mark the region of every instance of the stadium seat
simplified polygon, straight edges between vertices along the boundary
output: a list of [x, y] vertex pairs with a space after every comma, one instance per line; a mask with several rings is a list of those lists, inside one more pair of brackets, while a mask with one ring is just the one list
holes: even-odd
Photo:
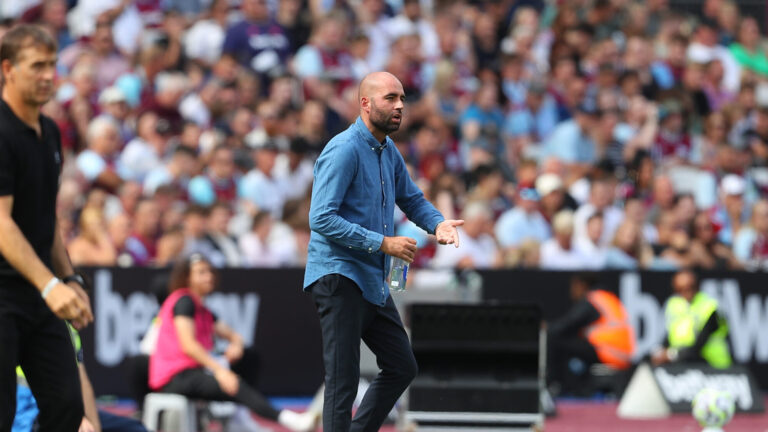
[[[165, 393], [150, 393], [145, 397], [144, 402], [143, 422], [149, 430], [156, 431], [160, 425], [162, 416], [162, 430], [166, 432], [174, 431], [185, 432], [193, 432], [197, 430], [198, 411], [199, 403], [177, 394]], [[230, 402], [203, 402], [206, 414], [212, 419], [227, 419], [236, 413], [237, 404]]]

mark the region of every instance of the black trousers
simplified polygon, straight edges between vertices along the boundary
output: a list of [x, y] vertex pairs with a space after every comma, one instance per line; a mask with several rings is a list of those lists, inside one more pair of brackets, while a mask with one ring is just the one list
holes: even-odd
[[175, 375], [169, 383], [162, 388], [164, 392], [180, 394], [190, 398], [214, 401], [232, 401], [244, 405], [257, 415], [274, 421], [278, 419], [279, 413], [262, 394], [241, 379], [239, 381], [239, 388], [237, 394], [233, 397], [223, 391], [212, 374], [202, 368], [186, 369]]
[[581, 374], [576, 374], [571, 370], [570, 362], [576, 359], [588, 368], [594, 364], [600, 363], [595, 349], [585, 338], [574, 335], [569, 337], [557, 336], [550, 333], [548, 336], [547, 369], [548, 383], [559, 383], [562, 387], [563, 392], [570, 393], [582, 391], [585, 387], [586, 371]]
[[15, 369], [18, 364], [22, 367], [31, 390], [37, 401], [39, 412], [39, 432], [59, 431], [64, 432], [76, 432], [82, 420], [84, 413], [79, 377], [75, 354], [70, 334], [64, 322], [55, 316], [45, 304], [36, 292], [37, 297], [25, 296], [19, 301], [15, 298], [11, 299], [7, 296], [0, 297], [0, 432], [10, 432], [14, 419], [16, 407], [16, 387], [17, 379]]
[[[382, 308], [363, 299], [361, 289], [351, 280], [336, 273], [321, 278], [309, 288], [319, 314], [323, 341], [323, 354], [325, 369], [325, 395], [323, 411], [323, 430], [328, 432], [367, 431], [378, 431], [397, 400], [417, 374], [417, 364], [398, 312], [390, 296]], [[378, 366], [381, 370], [369, 388], [353, 420], [351, 416], [351, 409], [358, 389], [360, 370], [360, 344], [361, 338], [376, 356]]]

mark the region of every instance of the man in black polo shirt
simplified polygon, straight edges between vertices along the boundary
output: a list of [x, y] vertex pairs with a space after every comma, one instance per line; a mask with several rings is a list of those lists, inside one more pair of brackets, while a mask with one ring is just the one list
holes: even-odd
[[38, 402], [40, 431], [77, 431], [84, 414], [77, 367], [69, 334], [63, 320], [70, 320], [75, 327], [82, 328], [93, 319], [88, 298], [81, 286], [83, 280], [75, 276], [58, 230], [56, 219], [56, 198], [61, 167], [61, 153], [59, 131], [52, 120], [40, 114], [40, 108], [52, 97], [57, 51], [56, 43], [41, 27], [21, 25], [6, 33], [0, 44], [0, 69], [2, 73], [2, 96], [0, 100], [0, 432], [10, 431], [14, 416], [16, 391], [16, 365], [20, 365], [25, 372], [29, 386]]

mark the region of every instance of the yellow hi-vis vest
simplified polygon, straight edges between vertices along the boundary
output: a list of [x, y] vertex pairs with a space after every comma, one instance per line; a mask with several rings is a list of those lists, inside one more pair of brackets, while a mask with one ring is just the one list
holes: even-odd
[[[693, 346], [698, 335], [718, 306], [717, 301], [703, 292], [698, 292], [690, 303], [680, 296], [674, 296], [669, 299], [665, 309], [665, 313], [669, 344], [671, 348], [685, 348]], [[718, 329], [710, 337], [703, 347], [700, 354], [712, 367], [723, 369], [727, 368], [732, 364], [732, 360], [726, 339], [728, 332], [728, 327], [726, 323], [720, 321]]]

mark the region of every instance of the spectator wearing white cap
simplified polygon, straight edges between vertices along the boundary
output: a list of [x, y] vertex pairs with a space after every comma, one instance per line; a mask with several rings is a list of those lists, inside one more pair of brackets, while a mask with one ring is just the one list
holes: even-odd
[[579, 249], [575, 248], [573, 244], [573, 212], [569, 210], [564, 210], [557, 213], [553, 219], [552, 228], [554, 233], [553, 237], [542, 244], [540, 250], [540, 265], [542, 269], [559, 270], [575, 270], [582, 269], [588, 266], [593, 257], [584, 256]]
[[577, 206], [576, 202], [566, 192], [561, 178], [558, 174], [550, 173], [541, 174], [536, 180], [535, 187], [540, 199], [540, 203], [539, 207], [541, 213], [547, 221], [552, 221], [557, 213], [564, 209], [575, 210]]
[[110, 117], [117, 122], [122, 140], [122, 143], [127, 143], [135, 137], [132, 123], [128, 119], [130, 112], [127, 99], [123, 90], [115, 86], [105, 88], [99, 95], [98, 102], [102, 114]]
[[461, 227], [457, 227], [461, 241], [461, 248], [438, 248], [430, 265], [435, 268], [479, 269], [500, 267], [501, 263], [501, 256], [491, 232], [492, 222], [492, 210], [484, 203], [477, 201], [467, 205], [462, 212], [462, 217], [466, 223]]
[[749, 206], [745, 205], [744, 195], [746, 188], [746, 182], [741, 176], [734, 174], [730, 174], [723, 177], [720, 183], [719, 192], [719, 199], [715, 205], [709, 209], [708, 213], [713, 222], [718, 228], [718, 240], [727, 245], [732, 245], [736, 234], [740, 229], [749, 216]]

